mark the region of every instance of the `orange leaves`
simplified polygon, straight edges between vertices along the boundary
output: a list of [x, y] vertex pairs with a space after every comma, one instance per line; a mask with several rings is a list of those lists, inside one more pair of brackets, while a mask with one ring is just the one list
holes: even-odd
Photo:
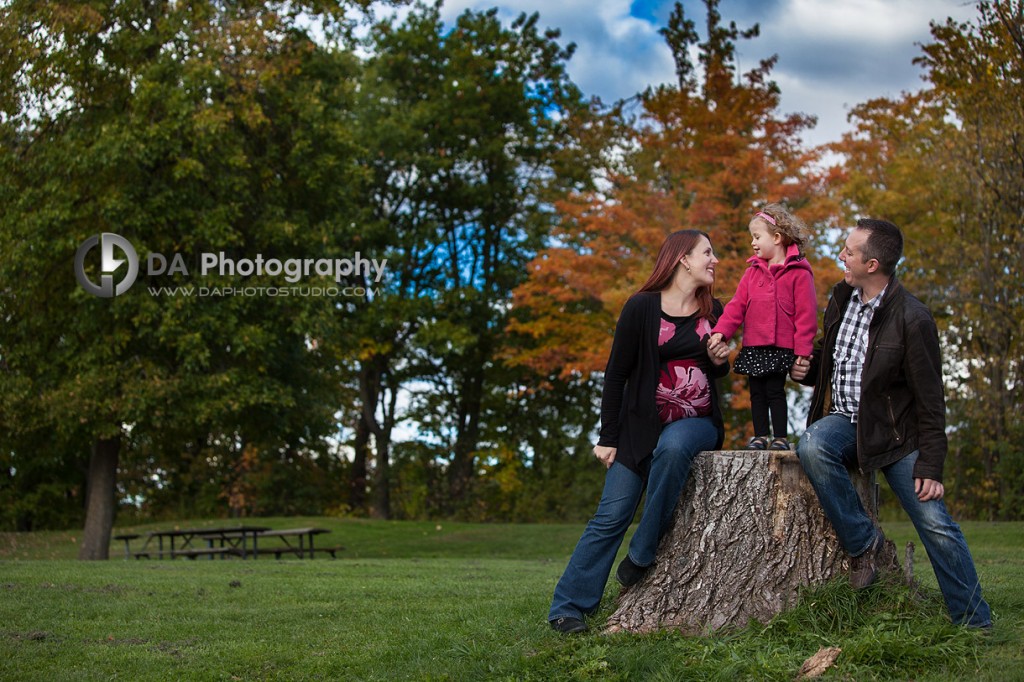
[[[679, 5], [664, 33], [676, 60], [680, 84], [652, 89], [639, 96], [635, 120], [622, 120], [614, 139], [605, 140], [605, 150], [614, 148], [618, 172], [611, 172], [601, 192], [574, 195], [556, 204], [561, 219], [550, 238], [551, 247], [530, 263], [529, 280], [515, 290], [507, 362], [527, 366], [547, 376], [599, 372], [604, 368], [616, 318], [624, 302], [648, 278], [660, 245], [674, 231], [691, 227], [708, 233], [720, 261], [714, 293], [723, 300], [731, 298], [751, 254], [748, 222], [758, 207], [770, 202], [784, 202], [810, 225], [831, 215], [836, 202], [824, 193], [826, 173], [816, 169], [817, 152], [804, 149], [799, 135], [815, 123], [812, 116], [778, 113], [779, 90], [769, 77], [774, 62], [768, 59], [738, 79], [734, 41], [756, 36], [757, 30], [742, 32], [720, 25], [715, 2], [708, 2], [708, 38], [702, 43]], [[815, 266], [827, 269], [832, 258], [810, 255]], [[693, 68], [692, 51], [698, 51], [703, 70]], [[830, 271], [824, 279], [830, 284], [836, 280]]]
[[520, 336], [519, 343], [507, 349], [506, 362], [527, 366], [545, 375], [555, 374], [562, 378], [599, 371], [604, 368], [618, 312], [628, 297], [638, 289], [648, 275], [658, 249], [668, 234], [681, 227], [677, 208], [665, 195], [643, 192], [635, 184], [619, 178], [617, 201], [595, 194], [577, 195], [557, 204], [563, 218], [553, 241], [558, 245], [541, 252], [529, 265], [530, 278], [514, 291], [513, 318], [508, 327], [509, 331]]

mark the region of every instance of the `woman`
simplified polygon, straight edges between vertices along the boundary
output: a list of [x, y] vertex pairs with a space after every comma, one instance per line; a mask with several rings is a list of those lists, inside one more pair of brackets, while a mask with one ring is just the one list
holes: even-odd
[[601, 428], [594, 454], [608, 468], [602, 497], [555, 589], [548, 620], [556, 631], [565, 634], [587, 630], [583, 618], [597, 610], [616, 554], [635, 513], [646, 485], [647, 497], [641, 520], [615, 576], [627, 588], [639, 581], [654, 562], [658, 541], [669, 523], [688, 476], [692, 459], [698, 452], [720, 448], [725, 434], [714, 380], [728, 373], [727, 346], [712, 354], [707, 349], [707, 336], [723, 309], [712, 293], [717, 260], [707, 235], [697, 230], [683, 230], [670, 235], [660, 250], [653, 272], [641, 289], [626, 302], [618, 321], [605, 374], [601, 408]]

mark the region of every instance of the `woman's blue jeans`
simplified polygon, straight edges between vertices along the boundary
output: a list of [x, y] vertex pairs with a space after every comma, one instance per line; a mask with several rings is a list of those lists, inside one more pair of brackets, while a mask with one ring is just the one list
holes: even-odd
[[[991, 624], [990, 607], [982, 597], [980, 584], [972, 557], [961, 530], [949, 514], [942, 500], [919, 501], [916, 494], [913, 470], [919, 452], [915, 451], [896, 462], [881, 468], [891, 488], [912, 521], [928, 555], [953, 623], [984, 627]], [[849, 418], [839, 415], [829, 415], [811, 424], [801, 438], [797, 450], [801, 463], [815, 490], [818, 498], [843, 547], [850, 556], [858, 556], [869, 549], [876, 531], [871, 519], [865, 510], [851, 480], [848, 468], [857, 466], [856, 427]]]
[[[562, 617], [581, 618], [594, 612], [598, 607], [617, 552], [637, 510], [644, 488], [643, 478], [616, 461], [608, 470], [601, 499], [595, 514], [586, 527], [555, 590], [549, 616], [552, 621]], [[648, 566], [654, 563], [657, 546], [663, 532], [670, 524], [674, 510], [687, 481], [693, 459], [699, 452], [714, 448], [717, 441], [717, 431], [710, 417], [678, 419], [664, 427], [653, 453], [643, 514], [629, 545], [629, 557], [637, 566]]]

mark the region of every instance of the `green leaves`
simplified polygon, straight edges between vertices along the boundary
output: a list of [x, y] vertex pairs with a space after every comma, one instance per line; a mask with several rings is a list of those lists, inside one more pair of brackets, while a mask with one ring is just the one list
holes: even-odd
[[[363, 428], [374, 434], [378, 466], [387, 455], [387, 435], [403, 416], [394, 412], [394, 396], [413, 386], [411, 415], [424, 439], [448, 444], [440, 452], [451, 482], [448, 504], [452, 510], [469, 502], [477, 452], [495, 447], [484, 425], [504, 419], [499, 404], [489, 405], [487, 395], [503, 395], [505, 377], [496, 355], [503, 340], [511, 289], [524, 279], [526, 263], [540, 246], [553, 220], [550, 198], [587, 176], [588, 163], [571, 164], [580, 145], [565, 120], [589, 114], [580, 94], [565, 75], [564, 61], [572, 51], [556, 44], [557, 33], [540, 34], [536, 17], [521, 17], [505, 28], [494, 11], [462, 13], [451, 28], [442, 25], [438, 8], [419, 5], [402, 23], [381, 23], [372, 31], [365, 76], [359, 90], [359, 137], [366, 146], [365, 204], [371, 209], [361, 243], [386, 249], [391, 275], [382, 295], [367, 306], [355, 306], [338, 347], [359, 351], [360, 394], [375, 401], [357, 413]], [[562, 169], [574, 166], [574, 175], [562, 175]]]
[[852, 112], [859, 132], [846, 138], [838, 149], [849, 155], [840, 192], [857, 214], [883, 216], [903, 226], [907, 239], [901, 277], [934, 310], [943, 339], [948, 391], [947, 405], [951, 455], [946, 466], [954, 507], [993, 518], [1019, 518], [1017, 500], [1024, 492], [1020, 478], [1009, 473], [1004, 463], [1018, 461], [1024, 429], [1014, 397], [1021, 380], [1021, 321], [1024, 317], [1021, 262], [1024, 246], [1019, 217], [1024, 213], [1024, 119], [1017, 94], [1024, 75], [1024, 56], [1019, 39], [1022, 3], [980, 3], [976, 21], [964, 25], [950, 21], [932, 26], [933, 42], [922, 47], [925, 54], [916, 61], [925, 68], [929, 87], [917, 94], [865, 103]]
[[[246, 441], [266, 448], [301, 447], [305, 455], [326, 450], [325, 436], [334, 432], [332, 383], [324, 356], [309, 350], [310, 332], [321, 332], [336, 312], [331, 297], [202, 296], [177, 290], [165, 296], [151, 294], [148, 287], [241, 287], [283, 283], [237, 275], [198, 281], [196, 257], [205, 250], [243, 256], [318, 258], [331, 251], [351, 254], [352, 227], [338, 219], [356, 214], [344, 189], [355, 163], [353, 137], [344, 125], [353, 89], [353, 57], [315, 45], [283, 3], [248, 5], [112, 2], [64, 6], [14, 2], [0, 16], [0, 33], [20, 36], [0, 62], [16, 87], [3, 123], [0, 192], [0, 307], [2, 319], [0, 386], [17, 399], [3, 401], [0, 428], [13, 436], [10, 447], [22, 451], [46, 428], [61, 432], [69, 461], [79, 460], [92, 439], [131, 434], [121, 465], [129, 469], [144, 461], [149, 471], [173, 471], [188, 441], [203, 433], [208, 454], [232, 458]], [[112, 299], [97, 299], [78, 288], [71, 265], [79, 243], [98, 232], [117, 232], [135, 245], [140, 257], [140, 278], [129, 292]], [[151, 253], [183, 256], [189, 274], [147, 275], [145, 263]]]

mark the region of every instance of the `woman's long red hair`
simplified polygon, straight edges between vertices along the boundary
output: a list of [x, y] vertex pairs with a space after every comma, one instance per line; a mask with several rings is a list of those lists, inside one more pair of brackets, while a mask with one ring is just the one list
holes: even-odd
[[[652, 274], [637, 292], [661, 292], [668, 288], [671, 284], [677, 268], [681, 266], [680, 262], [683, 256], [690, 254], [699, 243], [701, 237], [707, 238], [710, 244], [710, 238], [705, 232], [694, 229], [687, 229], [672, 233], [661, 246]], [[701, 318], [708, 318], [712, 317], [713, 303], [713, 286], [700, 286], [695, 293]]]

